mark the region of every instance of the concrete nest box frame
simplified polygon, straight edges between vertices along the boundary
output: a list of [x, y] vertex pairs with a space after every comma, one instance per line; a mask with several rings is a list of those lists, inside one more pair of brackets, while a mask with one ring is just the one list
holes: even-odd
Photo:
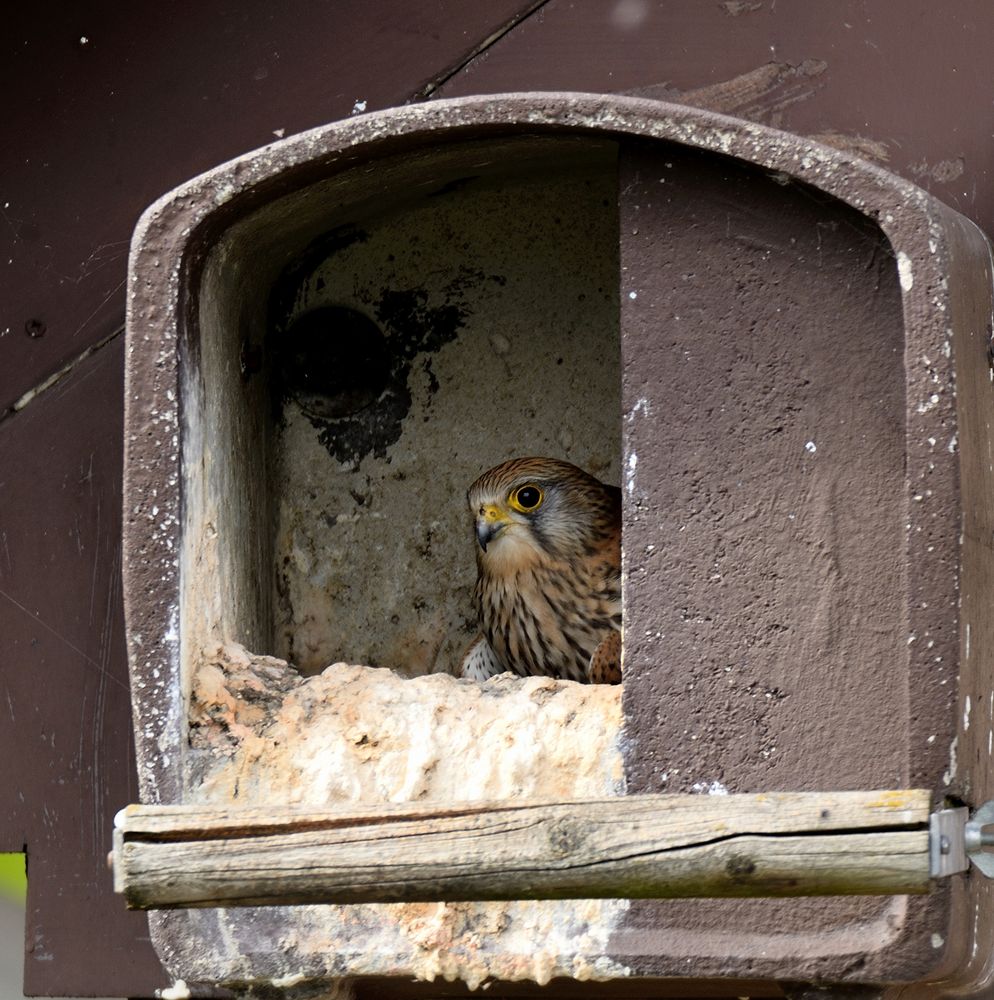
[[[990, 618], [983, 603], [990, 572], [991, 271], [987, 243], [973, 225], [913, 186], [847, 154], [746, 122], [650, 100], [588, 95], [521, 94], [428, 103], [359, 117], [286, 139], [192, 179], [148, 209], [133, 238], [128, 326], [125, 590], [141, 789], [145, 802], [310, 803], [683, 791], [754, 792], [921, 786], [973, 803], [990, 797]], [[356, 906], [153, 914], [153, 936], [169, 969], [189, 981], [281, 981], [371, 975], [521, 978], [734, 977], [755, 987], [779, 981], [913, 982], [967, 968], [973, 941], [967, 927], [978, 886], [917, 898]], [[473, 627], [469, 595], [475, 569], [464, 492], [479, 472], [514, 454], [555, 454], [623, 486], [626, 674], [621, 691], [538, 679], [468, 683], [450, 677]], [[485, 741], [498, 725], [506, 756]]]

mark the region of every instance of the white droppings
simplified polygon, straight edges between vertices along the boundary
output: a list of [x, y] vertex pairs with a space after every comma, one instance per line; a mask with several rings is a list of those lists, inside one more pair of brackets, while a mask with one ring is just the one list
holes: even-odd
[[297, 985], [302, 982], [307, 978], [303, 973], [296, 973], [282, 976], [271, 980], [271, 985], [276, 988], [283, 989]]
[[943, 773], [942, 778], [944, 785], [950, 785], [957, 772], [957, 758], [958, 736], [950, 743], [949, 756], [949, 762], [947, 770]]
[[813, 455], [817, 450], [817, 446], [813, 440], [810, 440], [805, 443], [805, 450]]
[[931, 934], [931, 944], [934, 949], [939, 949], [943, 947], [944, 943], [944, 939], [941, 934], [936, 933]]
[[171, 609], [168, 628], [164, 636], [164, 641], [171, 644], [178, 643], [179, 639], [178, 624], [178, 608], [174, 606]]
[[630, 291], [628, 295], [629, 299], [633, 300], [637, 299], [637, 292], [635, 291]]
[[627, 463], [626, 484], [627, 491], [630, 496], [634, 492], [635, 486], [636, 469], [638, 460], [635, 451], [629, 455]]
[[956, 453], [957, 447], [957, 435], [955, 434], [951, 437], [947, 447], [947, 451], [952, 454]]
[[897, 255], [897, 261], [900, 284], [903, 291], [908, 292], [913, 288], [914, 282], [912, 271], [911, 261], [907, 254], [903, 251], [899, 251]]
[[[598, 797], [620, 793], [624, 780], [620, 745], [621, 703], [618, 687], [503, 675], [480, 684], [438, 673], [405, 680], [388, 670], [338, 664], [315, 676], [301, 679], [287, 664], [268, 657], [254, 657], [238, 647], [227, 647], [198, 670], [191, 698], [191, 718], [204, 718], [195, 742], [207, 769], [191, 800], [203, 805], [258, 804], [275, 800], [311, 806], [392, 801], [454, 801], [527, 797]], [[631, 974], [626, 967], [605, 960], [609, 940], [624, 918], [628, 902], [599, 900], [483, 903], [405, 908], [375, 906], [295, 907], [287, 914], [266, 973], [274, 978], [296, 975], [328, 941], [347, 957], [348, 975], [379, 975], [388, 966], [421, 979], [460, 978], [479, 984], [487, 978], [615, 978]], [[238, 947], [252, 915], [229, 909], [222, 918], [232, 930], [232, 941], [211, 954], [185, 961], [174, 973], [199, 982], [206, 967], [218, 979], [242, 959]], [[267, 719], [253, 711], [251, 696], [261, 689], [282, 701]], [[229, 730], [216, 711], [221, 705], [246, 725]], [[295, 942], [296, 953], [280, 952], [286, 940]], [[240, 742], [230, 756], [227, 732]]]
[[695, 782], [691, 787], [691, 792], [699, 794], [704, 794], [718, 796], [725, 796], [729, 794], [727, 787], [723, 785], [720, 781], [715, 780], [710, 782], [702, 781]]
[[364, 99], [357, 99], [354, 104], [350, 114], [355, 115], [365, 113], [367, 106], [367, 101]]
[[172, 986], [157, 991], [159, 997], [163, 1000], [187, 1000], [191, 997], [191, 993], [186, 983], [183, 979], [177, 979]]
[[963, 725], [964, 732], [968, 731], [970, 723], [971, 703], [971, 699], [969, 695], [966, 695], [964, 704]]
[[650, 412], [650, 405], [647, 399], [643, 397], [637, 400], [635, 404], [626, 416], [627, 423], [633, 422], [634, 418], [640, 413], [645, 416], [648, 416]]

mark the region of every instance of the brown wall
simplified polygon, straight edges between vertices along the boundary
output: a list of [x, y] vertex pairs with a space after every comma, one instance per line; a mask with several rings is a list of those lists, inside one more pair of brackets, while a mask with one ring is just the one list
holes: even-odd
[[994, 79], [988, 65], [994, 10], [986, 0], [944, 5], [914, 0], [814, 4], [803, 0], [616, 0], [414, 4], [377, 0], [282, 6], [254, 1], [237, 6], [207, 0], [194, 6], [112, 4], [28, 6], [5, 16], [0, 74], [6, 120], [0, 164], [0, 680], [0, 850], [28, 849], [30, 878], [26, 978], [31, 993], [145, 995], [166, 982], [147, 940], [144, 916], [126, 914], [111, 893], [103, 862], [114, 810], [135, 798], [119, 575], [124, 275], [130, 231], [144, 206], [181, 181], [240, 152], [348, 114], [360, 101], [368, 111], [422, 98], [517, 90], [642, 91], [701, 104], [851, 147], [926, 188], [989, 231], [994, 231], [994, 189], [988, 183]]

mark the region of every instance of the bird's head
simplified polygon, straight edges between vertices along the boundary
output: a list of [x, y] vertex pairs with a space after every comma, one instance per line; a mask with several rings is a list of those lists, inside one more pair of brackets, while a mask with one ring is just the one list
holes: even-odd
[[568, 559], [577, 557], [606, 541], [615, 531], [620, 518], [620, 495], [616, 488], [607, 486], [573, 464], [550, 458], [530, 457], [509, 460], [483, 474], [473, 483], [468, 492], [469, 508], [474, 519], [480, 564], [496, 570], [546, 559]]

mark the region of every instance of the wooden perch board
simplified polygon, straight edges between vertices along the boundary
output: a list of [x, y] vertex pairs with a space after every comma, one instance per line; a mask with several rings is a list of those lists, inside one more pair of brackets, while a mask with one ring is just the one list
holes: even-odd
[[232, 809], [179, 806], [129, 806], [116, 817], [114, 858], [115, 887], [134, 909], [321, 903], [588, 898], [719, 897], [921, 893], [929, 889], [928, 791], [899, 791], [738, 795], [649, 795], [587, 800], [377, 806], [318, 811], [259, 808]]

